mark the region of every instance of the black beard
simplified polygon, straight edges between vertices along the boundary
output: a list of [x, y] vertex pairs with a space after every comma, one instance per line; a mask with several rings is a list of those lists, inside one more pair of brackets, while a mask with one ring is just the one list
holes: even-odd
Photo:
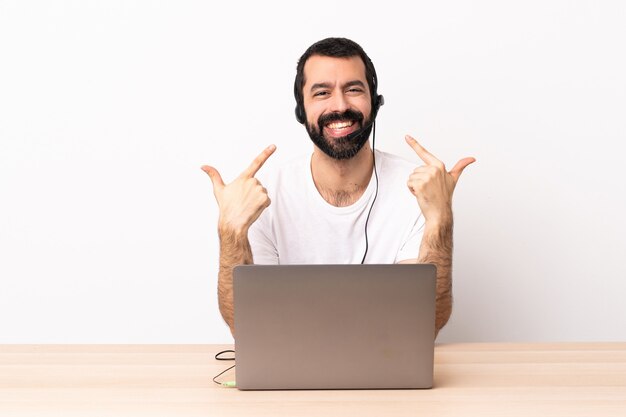
[[[372, 124], [368, 120], [363, 128], [364, 115], [360, 112], [348, 109], [343, 113], [332, 113], [320, 116], [318, 120], [317, 126], [306, 123], [306, 129], [313, 143], [323, 152], [331, 158], [339, 160], [349, 159], [357, 155], [368, 139], [372, 129]], [[329, 140], [322, 134], [324, 126], [333, 121], [353, 121], [360, 124], [361, 128], [345, 136]]]

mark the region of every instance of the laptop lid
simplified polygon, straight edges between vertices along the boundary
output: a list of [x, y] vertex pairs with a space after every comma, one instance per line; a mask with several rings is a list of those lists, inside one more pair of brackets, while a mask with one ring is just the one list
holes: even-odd
[[393, 388], [428, 388], [432, 387], [435, 326], [435, 295], [436, 267], [430, 264], [395, 264], [389, 265], [239, 265], [233, 271], [234, 287], [236, 369], [236, 384], [239, 389], [368, 389]]

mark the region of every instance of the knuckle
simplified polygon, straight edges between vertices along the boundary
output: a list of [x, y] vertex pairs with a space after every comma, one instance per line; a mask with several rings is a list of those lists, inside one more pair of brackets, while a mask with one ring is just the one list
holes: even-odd
[[269, 196], [268, 198], [265, 194], [258, 199], [258, 207], [264, 208], [268, 206], [269, 204]]
[[260, 182], [256, 178], [252, 177], [253, 178], [248, 178], [246, 181], [246, 185], [253, 189], [256, 188], [258, 188], [260, 186]]

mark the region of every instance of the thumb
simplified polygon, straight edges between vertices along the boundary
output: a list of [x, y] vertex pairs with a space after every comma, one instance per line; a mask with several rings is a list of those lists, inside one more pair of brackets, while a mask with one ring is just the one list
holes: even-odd
[[462, 159], [457, 162], [453, 168], [449, 171], [450, 175], [454, 178], [455, 182], [457, 182], [461, 174], [466, 167], [476, 161], [476, 159], [472, 157], [468, 157]]
[[214, 167], [205, 165], [200, 168], [210, 177], [214, 188], [214, 192], [218, 192], [222, 190], [225, 186], [221, 176], [219, 172]]

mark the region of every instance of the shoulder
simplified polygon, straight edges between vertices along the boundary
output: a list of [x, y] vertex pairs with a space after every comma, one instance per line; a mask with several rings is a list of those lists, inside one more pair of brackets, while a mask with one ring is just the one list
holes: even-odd
[[416, 163], [398, 155], [376, 150], [376, 164], [379, 182], [379, 198], [376, 202], [381, 213], [393, 213], [393, 216], [386, 218], [389, 222], [404, 228], [412, 228], [421, 214], [419, 206], [416, 202], [415, 197], [410, 191], [407, 186], [407, 182], [412, 172], [417, 167]]
[[265, 166], [262, 171], [256, 176], [268, 190], [273, 191], [280, 187], [281, 189], [286, 185], [293, 183], [302, 183], [308, 173], [310, 173], [310, 154], [302, 154], [291, 158], [277, 165], [269, 166]]
[[416, 163], [412, 162], [405, 158], [400, 156], [382, 151], [376, 150], [375, 153], [377, 167], [379, 171], [388, 175], [393, 176], [397, 175], [408, 176], [416, 167]]
[[376, 151], [376, 166], [380, 187], [380, 192], [396, 202], [403, 201], [410, 205], [411, 209], [413, 208], [413, 202], [414, 198], [407, 188], [407, 182], [414, 169], [417, 167], [416, 163], [408, 160], [400, 156], [381, 151]]
[[398, 155], [383, 151], [377, 149], [375, 152], [377, 160], [380, 159], [391, 164], [396, 165], [413, 166], [416, 164], [404, 157]]
[[266, 167], [267, 169], [264, 168], [263, 176], [273, 178], [297, 174], [306, 173], [308, 168], [310, 165], [310, 154], [300, 154], [278, 164]]

